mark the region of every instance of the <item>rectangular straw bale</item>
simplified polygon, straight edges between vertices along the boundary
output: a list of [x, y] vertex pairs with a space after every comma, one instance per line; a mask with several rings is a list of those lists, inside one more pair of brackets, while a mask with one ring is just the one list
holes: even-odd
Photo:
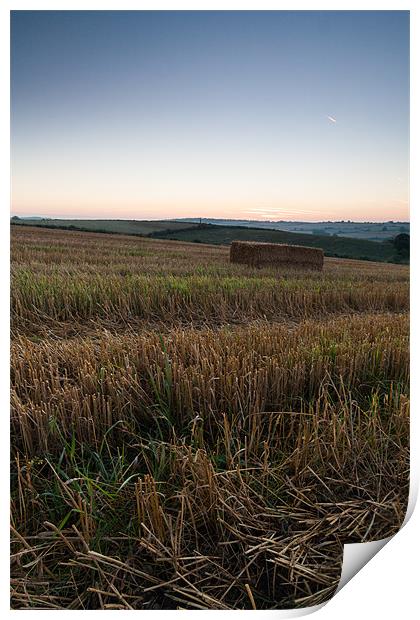
[[324, 253], [322, 249], [303, 246], [271, 243], [240, 241], [232, 241], [230, 249], [230, 262], [245, 264], [252, 266], [273, 266], [294, 267], [308, 269], [319, 270], [323, 270]]

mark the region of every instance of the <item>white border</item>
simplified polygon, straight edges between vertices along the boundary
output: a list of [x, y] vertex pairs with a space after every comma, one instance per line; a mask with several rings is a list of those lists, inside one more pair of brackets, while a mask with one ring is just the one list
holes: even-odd
[[[0, 308], [2, 329], [0, 334], [2, 419], [1, 447], [2, 471], [9, 472], [9, 427], [8, 423], [9, 399], [9, 311], [7, 293], [9, 286], [9, 215], [10, 193], [9, 171], [10, 157], [8, 140], [4, 138], [9, 135], [9, 61], [10, 55], [9, 10], [218, 10], [411, 10], [411, 168], [415, 171], [419, 164], [419, 141], [420, 129], [418, 119], [420, 104], [418, 93], [420, 47], [418, 42], [420, 13], [413, 0], [405, 2], [355, 0], [354, 2], [310, 1], [280, 2], [263, 0], [217, 0], [209, 1], [145, 0], [141, 1], [127, 0], [83, 0], [15, 1], [2, 1], [0, 9], [0, 55], [2, 87], [0, 99], [0, 134], [3, 138], [0, 144], [0, 187], [2, 224], [0, 228], [1, 282], [4, 291]], [[415, 618], [418, 613], [417, 590], [418, 563], [414, 548], [419, 547], [420, 513], [418, 509], [405, 526], [376, 557], [351, 580], [351, 585], [346, 587], [317, 612], [317, 618], [324, 619], [348, 618], [354, 620], [355, 614], [367, 619], [372, 614], [386, 618]], [[411, 418], [411, 480], [410, 509], [415, 505], [414, 495], [418, 492], [420, 442], [419, 422], [416, 406], [419, 401], [419, 384], [416, 380], [418, 364], [417, 345], [420, 344], [416, 301], [419, 297], [419, 286], [415, 278], [412, 282], [411, 365], [414, 378], [412, 389], [413, 414]], [[9, 515], [6, 507], [1, 514], [0, 533], [4, 543], [1, 567], [1, 600], [3, 610], [11, 614], [38, 614], [44, 611], [9, 611], [8, 526]], [[412, 265], [418, 265], [419, 247], [416, 243], [418, 232], [419, 177], [414, 173], [410, 182], [411, 208]], [[9, 498], [8, 478], [4, 474], [1, 481], [4, 486], [2, 497]], [[262, 615], [285, 615], [275, 611], [240, 612]], [[238, 612], [207, 611], [206, 614], [230, 614]], [[149, 612], [150, 613], [170, 615], [179, 613], [171, 611]], [[190, 616], [203, 612], [183, 611]], [[103, 612], [90, 610], [90, 615]], [[84, 612], [68, 611], [71, 615]], [[296, 612], [287, 615], [297, 616]]]

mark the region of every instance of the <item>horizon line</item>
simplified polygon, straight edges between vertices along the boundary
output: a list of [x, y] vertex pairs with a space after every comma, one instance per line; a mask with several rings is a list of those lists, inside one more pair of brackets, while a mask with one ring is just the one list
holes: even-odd
[[301, 223], [305, 224], [326, 223], [344, 223], [367, 224], [385, 224], [389, 223], [404, 224], [410, 224], [410, 219], [404, 220], [355, 220], [351, 219], [331, 220], [304, 220], [300, 219], [292, 220], [287, 219], [273, 220], [269, 220], [249, 218], [224, 218], [201, 216], [180, 217], [168, 218], [126, 218], [110, 217], [98, 218], [86, 216], [71, 217], [66, 215], [60, 216], [47, 216], [34, 214], [30, 215], [19, 215], [11, 213], [9, 218], [28, 219], [59, 220], [79, 221], [169, 221], [176, 221], [203, 220], [226, 221], [238, 221], [272, 223]]

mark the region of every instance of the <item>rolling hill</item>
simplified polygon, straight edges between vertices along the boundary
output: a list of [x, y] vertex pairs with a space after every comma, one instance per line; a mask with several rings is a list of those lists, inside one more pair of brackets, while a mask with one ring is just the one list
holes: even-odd
[[351, 238], [287, 232], [283, 231], [237, 226], [229, 226], [202, 224], [195, 228], [172, 231], [155, 231], [149, 236], [157, 238], [197, 242], [202, 243], [228, 245], [234, 240], [280, 243], [322, 248], [327, 256], [330, 256], [387, 262], [404, 262], [396, 253], [394, 246], [391, 241], [379, 242]]
[[32, 218], [17, 218], [15, 217], [11, 219], [12, 224], [74, 230], [90, 232], [97, 232], [123, 234], [147, 236], [149, 234], [161, 231], [179, 231], [186, 228], [195, 229], [199, 224], [179, 222], [167, 220], [160, 221], [101, 219], [94, 219], [88, 220], [74, 219]]
[[10, 223], [14, 225], [31, 226], [55, 229], [74, 230], [85, 232], [93, 232], [122, 234], [163, 239], [219, 245], [228, 245], [234, 240], [241, 240], [289, 244], [321, 248], [327, 256], [386, 262], [407, 263], [408, 260], [398, 255], [391, 240], [381, 242], [333, 235], [329, 236], [285, 231], [245, 226], [240, 226], [191, 223], [180, 221], [163, 220], [157, 221], [135, 220], [104, 220], [30, 219], [13, 217]]

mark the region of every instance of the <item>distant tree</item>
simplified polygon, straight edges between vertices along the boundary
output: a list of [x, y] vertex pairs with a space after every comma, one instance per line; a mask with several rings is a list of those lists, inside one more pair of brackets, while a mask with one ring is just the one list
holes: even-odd
[[393, 244], [399, 256], [404, 258], [408, 258], [410, 253], [410, 235], [406, 233], [397, 234], [393, 240]]

